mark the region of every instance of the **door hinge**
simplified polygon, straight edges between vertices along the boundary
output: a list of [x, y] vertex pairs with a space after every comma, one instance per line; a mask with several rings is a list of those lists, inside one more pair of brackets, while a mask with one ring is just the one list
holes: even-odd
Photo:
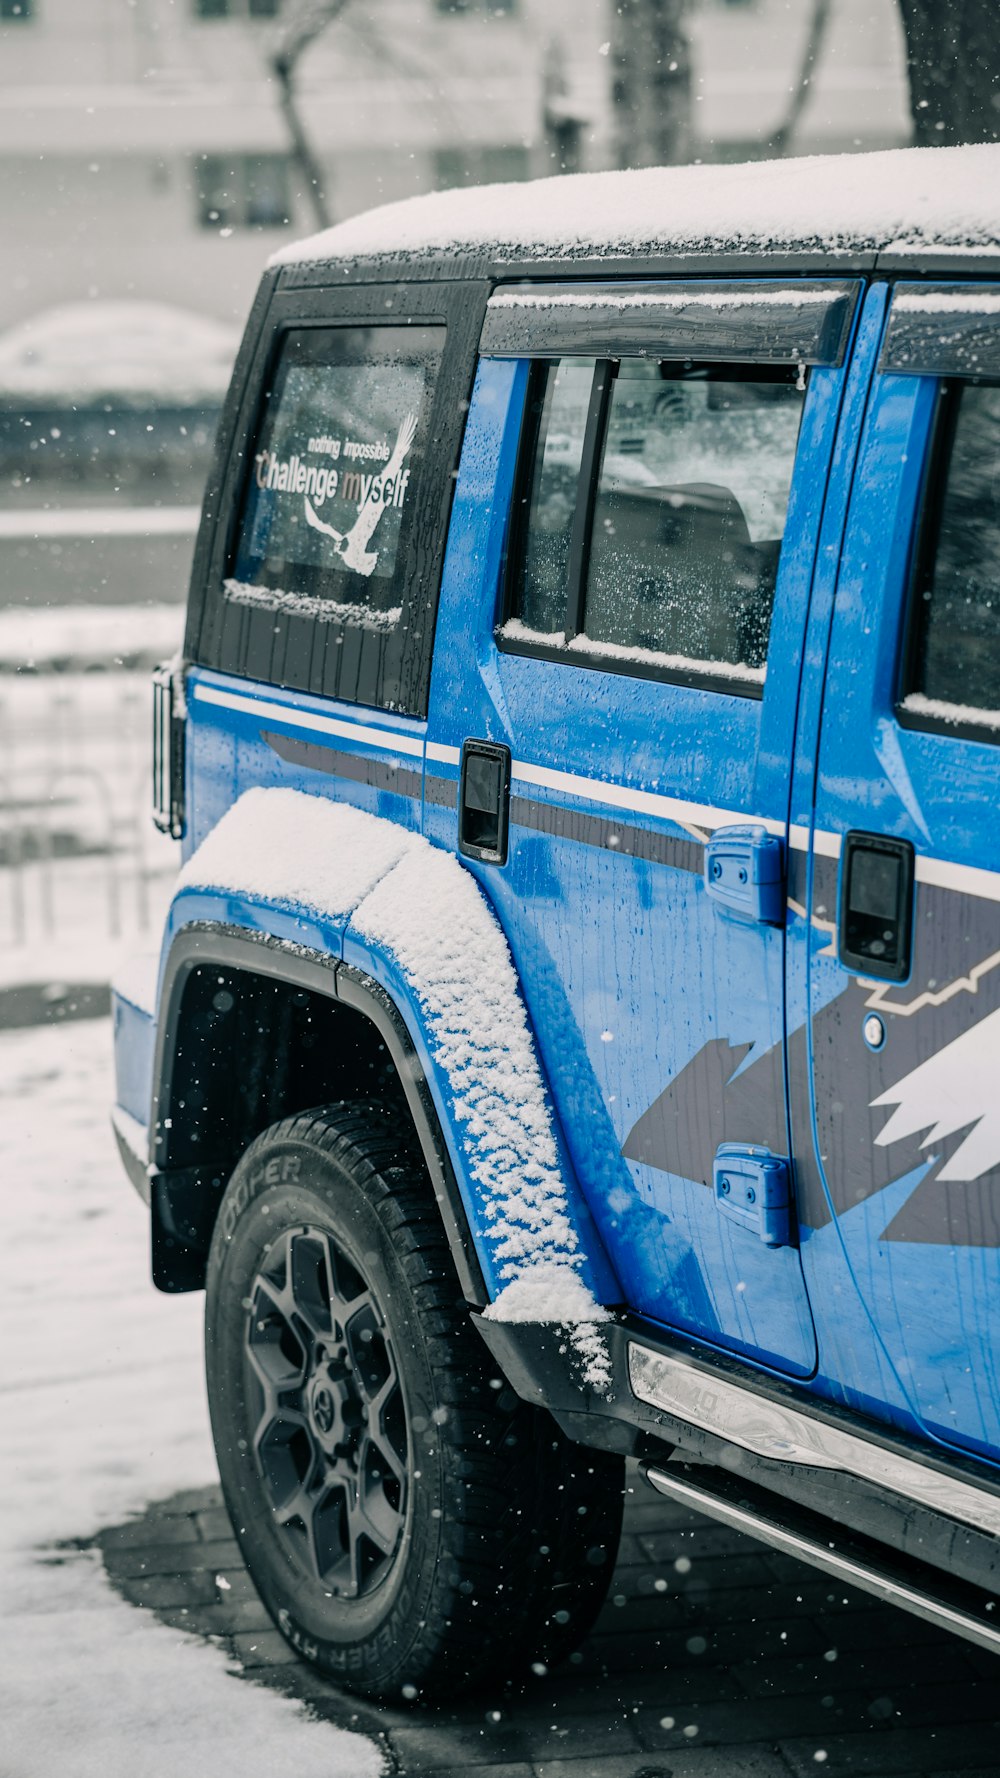
[[708, 839], [705, 850], [705, 883], [708, 894], [726, 911], [744, 920], [779, 926], [784, 924], [786, 903], [784, 845], [781, 838], [771, 834], [762, 825], [743, 824], [719, 828]]
[[766, 1247], [791, 1246], [793, 1229], [791, 1171], [788, 1159], [756, 1146], [724, 1143], [717, 1150], [714, 1166], [714, 1189], [717, 1207], [721, 1213], [757, 1235]]

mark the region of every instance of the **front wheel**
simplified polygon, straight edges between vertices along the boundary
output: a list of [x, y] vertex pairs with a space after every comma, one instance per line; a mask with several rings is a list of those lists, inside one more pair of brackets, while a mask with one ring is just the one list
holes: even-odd
[[523, 1404], [503, 1382], [462, 1301], [423, 1167], [370, 1108], [337, 1106], [278, 1123], [256, 1140], [236, 1167], [220, 1207], [208, 1266], [206, 1332], [208, 1389], [214, 1437], [226, 1502], [254, 1584], [285, 1637], [306, 1658], [359, 1692], [387, 1698], [451, 1693], [566, 1654], [583, 1638], [600, 1609], [612, 1571], [620, 1530], [624, 1482], [622, 1459], [572, 1445], [542, 1410]]

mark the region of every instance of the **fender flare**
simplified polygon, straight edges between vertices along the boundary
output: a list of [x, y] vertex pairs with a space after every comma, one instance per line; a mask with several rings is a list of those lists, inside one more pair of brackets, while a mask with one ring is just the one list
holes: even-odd
[[470, 1307], [483, 1309], [490, 1300], [469, 1221], [421, 1060], [404, 1017], [388, 993], [371, 977], [324, 952], [312, 951], [259, 931], [201, 920], [179, 929], [163, 965], [152, 1082], [150, 1179], [153, 1214], [169, 1241], [182, 1243], [198, 1219], [191, 1198], [210, 1190], [212, 1220], [220, 1193], [218, 1180], [204, 1176], [212, 1169], [169, 1167], [169, 1143], [173, 1080], [183, 996], [192, 971], [210, 964], [262, 976], [323, 995], [352, 1008], [374, 1024], [396, 1070], [414, 1125], [463, 1295]]

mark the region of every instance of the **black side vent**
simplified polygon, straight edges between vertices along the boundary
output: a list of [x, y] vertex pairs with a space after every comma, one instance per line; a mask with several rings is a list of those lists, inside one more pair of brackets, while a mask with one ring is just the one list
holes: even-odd
[[153, 818], [155, 826], [175, 839], [183, 838], [185, 830], [184, 791], [185, 767], [185, 723], [183, 681], [183, 668], [169, 662], [155, 669], [152, 677], [153, 693]]

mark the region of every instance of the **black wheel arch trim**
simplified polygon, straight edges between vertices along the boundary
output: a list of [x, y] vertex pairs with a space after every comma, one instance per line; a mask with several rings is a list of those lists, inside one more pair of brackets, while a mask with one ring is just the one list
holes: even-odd
[[426, 1076], [402, 1012], [382, 986], [359, 970], [328, 955], [239, 927], [198, 921], [181, 929], [170, 946], [160, 990], [150, 1120], [152, 1166], [150, 1174], [154, 1282], [162, 1289], [173, 1291], [203, 1288], [205, 1263], [219, 1197], [225, 1184], [213, 1166], [171, 1167], [169, 1155], [174, 1073], [184, 992], [192, 970], [213, 965], [263, 976], [329, 997], [363, 1015], [378, 1031], [398, 1077], [412, 1120], [442, 1221], [463, 1296], [470, 1307], [485, 1308], [489, 1296], [458, 1185]]

